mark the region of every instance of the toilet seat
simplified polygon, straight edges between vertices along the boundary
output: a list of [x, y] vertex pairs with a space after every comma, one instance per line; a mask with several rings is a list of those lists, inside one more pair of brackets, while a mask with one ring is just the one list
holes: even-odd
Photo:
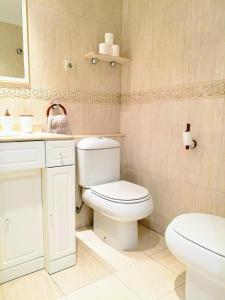
[[105, 200], [117, 203], [130, 204], [138, 203], [146, 201], [150, 198], [150, 195], [147, 189], [143, 187], [130, 182], [121, 180], [122, 181], [111, 182], [113, 183], [108, 183], [91, 187], [90, 189], [93, 194]]
[[225, 270], [225, 261], [224, 244], [225, 240], [224, 222], [225, 222], [223, 218], [211, 215], [196, 213], [191, 213], [178, 216], [169, 224], [166, 230], [165, 236], [168, 247], [173, 254], [187, 266], [189, 270], [194, 270], [207, 277], [210, 278], [220, 286], [224, 286]]
[[181, 235], [184, 238], [199, 246], [204, 248], [218, 255], [225, 257], [225, 218], [207, 214], [195, 213], [186, 214], [176, 217], [172, 223], [173, 228], [177, 234]]
[[132, 183], [125, 181], [115, 181], [117, 182], [108, 183], [92, 187], [87, 189], [83, 189], [82, 195], [83, 201], [87, 204], [92, 208], [107, 217], [111, 219], [120, 221], [125, 222], [136, 221], [143, 218], [147, 217], [153, 210], [153, 202], [148, 190], [142, 187]]

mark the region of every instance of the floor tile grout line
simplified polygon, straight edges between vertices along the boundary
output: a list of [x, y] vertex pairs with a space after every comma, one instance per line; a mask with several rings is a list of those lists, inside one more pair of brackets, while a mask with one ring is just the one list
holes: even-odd
[[[66, 295], [64, 292], [55, 280], [52, 276], [51, 274], [50, 276], [53, 282], [63, 295], [64, 298]], [[63, 270], [62, 269], [62, 271], [63, 271]]]
[[[68, 297], [68, 296], [83, 288], [85, 288], [101, 280], [110, 276], [111, 275], [113, 274], [106, 274], [108, 275], [104, 275], [100, 278], [98, 278], [98, 279], [83, 285], [83, 286], [80, 287], [71, 291], [67, 292], [63, 292], [64, 297], [66, 296], [67, 299]], [[57, 286], [58, 288], [58, 285]], [[61, 289], [60, 290], [61, 292]]]
[[[104, 278], [106, 278], [106, 277], [111, 275], [113, 273], [111, 272], [111, 273], [104, 275], [100, 278], [96, 280], [89, 283], [85, 284], [82, 286], [69, 292], [68, 293], [63, 291], [59, 286], [53, 277], [50, 275], [55, 284], [63, 294], [65, 296], [67, 296], [75, 292], [80, 289], [88, 286]], [[110, 270], [107, 269], [103, 264], [97, 260], [97, 258], [92, 255], [91, 254], [89, 250], [84, 252], [89, 252], [89, 253], [92, 257], [95, 260], [99, 263], [101, 263], [101, 264], [104, 268], [105, 269], [110, 272]], [[72, 266], [75, 267], [76, 267], [76, 265]]]
[[[134, 264], [139, 262], [138, 260], [130, 263], [127, 265], [118, 269], [113, 270], [109, 269], [105, 266], [103, 265], [105, 264], [100, 261], [101, 258], [99, 258], [99, 259], [95, 257], [95, 256], [90, 253], [92, 257], [93, 256], [97, 261], [98, 259], [98, 262], [102, 264], [107, 270], [111, 272], [111, 274], [113, 274], [121, 270], [123, 270], [129, 267]], [[148, 257], [141, 259], [139, 260], [143, 260], [147, 258]]]
[[[149, 255], [145, 254], [149, 257], [151, 257], [164, 251], [168, 250], [168, 247], [167, 247], [163, 249], [162, 249], [155, 253]], [[152, 259], [154, 259], [153, 257]]]
[[176, 289], [180, 287], [181, 286], [174, 288], [173, 288], [165, 293], [165, 294], [162, 295], [158, 298], [155, 300], [160, 300], [161, 299], [167, 295], [168, 295], [172, 292], [174, 291], [174, 293]]
[[[92, 282], [88, 283], [84, 285], [79, 288], [69, 292], [69, 293], [64, 292], [58, 285], [52, 277], [52, 279], [57, 287], [67, 299], [67, 296], [74, 293], [79, 290], [83, 288], [85, 288], [105, 278], [112, 276], [112, 275], [116, 277], [120, 282], [140, 299], [142, 299], [136, 292], [129, 287], [122, 281], [120, 279], [116, 274], [117, 273], [120, 271], [124, 270], [134, 265], [139, 263], [147, 258], [147, 259], [150, 258], [159, 265], [173, 274], [178, 276], [180, 275], [172, 271], [165, 266], [158, 262], [154, 259], [149, 256], [146, 255], [146, 258], [143, 258], [139, 260], [133, 262], [128, 265], [121, 268], [117, 270], [113, 270], [113, 271], [106, 267], [100, 260], [102, 258], [97, 258], [90, 252], [94, 252], [91, 249], [89, 250], [87, 250], [92, 257], [93, 258], [99, 262], [105, 269], [110, 272], [109, 274], [105, 275], [98, 279]], [[185, 280], [182, 276], [183, 282], [182, 281], [180, 285], [177, 286], [158, 298], [157, 300], [161, 298], [172, 291], [178, 288], [184, 284], [185, 284]], [[166, 249], [164, 249], [157, 252], [151, 255], [164, 251]]]
[[132, 289], [128, 286], [115, 274], [114, 275], [122, 284], [123, 285], [136, 296], [141, 300], [142, 300], [142, 297], [141, 296], [137, 294], [137, 292]]
[[[155, 300], [159, 300], [166, 295], [172, 292], [173, 291], [174, 291], [179, 288], [186, 283], [184, 282], [179, 285], [173, 288], [172, 288], [164, 294], [160, 296], [161, 297], [155, 299]], [[124, 283], [119, 277], [115, 275], [120, 282], [124, 285], [132, 292], [140, 299], [143, 299], [140, 295], [131, 288]]]
[[169, 295], [173, 290], [175, 293], [176, 290], [186, 284], [184, 283], [182, 284], [167, 292], [163, 295], [162, 295], [157, 299], [155, 300], [160, 300], [161, 299], [167, 295]]
[[[182, 273], [186, 273], [186, 269], [182, 272], [181, 273], [177, 273], [177, 272], [171, 269], [166, 265], [160, 262], [156, 259], [150, 256], [147, 256], [162, 266], [167, 269], [171, 272], [178, 276], [182, 274]], [[154, 255], [164, 251], [168, 249], [167, 247], [166, 249], [164, 249], [154, 254], [151, 256], [155, 256]], [[186, 280], [182, 275], [181, 277], [186, 281]]]
[[[183, 277], [181, 277], [182, 281], [181, 279], [182, 282], [173, 288], [172, 288], [163, 295], [162, 294], [159, 298], [155, 299], [158, 300], [162, 297], [166, 295], [168, 293], [180, 287], [185, 284], [185, 281]], [[164, 266], [162, 265], [158, 262], [154, 260], [154, 262], [161, 266], [162, 267], [166, 270], [170, 272], [172, 274], [177, 276], [178, 278], [179, 274], [176, 274]], [[116, 272], [115, 273], [115, 275], [124, 285], [136, 294], [136, 292], [129, 287], [122, 281], [120, 279], [116, 274], [117, 273], [120, 271], [120, 270]], [[139, 297], [140, 299], [140, 295], [137, 294]]]
[[[68, 300], [67, 296], [68, 297], [70, 295], [71, 295], [84, 288], [86, 288], [98, 282], [111, 276], [113, 276], [121, 283], [130, 291], [137, 296], [135, 292], [134, 292], [130, 289], [116, 276], [114, 275], [116, 274], [112, 273], [110, 274], [109, 274], [92, 282], [81, 287], [66, 294], [65, 295]], [[139, 296], [137, 297], [140, 299], [142, 299]]]
[[[156, 260], [151, 258], [153, 261], [162, 267], [166, 270], [170, 272], [172, 274], [178, 276], [176, 277], [180, 276], [183, 272], [179, 274], [173, 271], [166, 266], [162, 264]], [[181, 278], [185, 283], [185, 279], [181, 276]]]

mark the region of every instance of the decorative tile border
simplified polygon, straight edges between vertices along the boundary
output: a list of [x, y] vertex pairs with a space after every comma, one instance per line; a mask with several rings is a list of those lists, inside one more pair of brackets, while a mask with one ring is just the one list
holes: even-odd
[[198, 99], [212, 97], [216, 98], [221, 97], [225, 97], [225, 80], [220, 80], [218, 81], [208, 82], [186, 85], [173, 86], [169, 87], [152, 89], [147, 91], [139, 92], [134, 92], [126, 94], [121, 94], [121, 104], [141, 104], [148, 103], [152, 101], [166, 101], [170, 100], [181, 101], [193, 98], [200, 98]]
[[17, 87], [13, 88], [5, 87], [0, 87], [0, 98], [10, 98], [31, 99], [36, 99], [46, 101], [51, 101], [55, 100], [61, 102], [89, 103], [104, 104], [120, 104], [120, 93], [108, 93], [96, 92], [76, 91], [72, 91], [68, 89], [62, 89], [58, 90], [54, 89], [30, 88], [23, 88]]
[[221, 97], [225, 97], [225, 79], [223, 80], [186, 85], [173, 86], [153, 89], [145, 91], [128, 93], [127, 94], [113, 93], [91, 92], [77, 90], [73, 91], [68, 89], [45, 89], [41, 88], [17, 87], [13, 88], [0, 86], [0, 98], [36, 99], [46, 101], [51, 101], [55, 100], [60, 102], [81, 103], [106, 104], [140, 104], [148, 103], [152, 101], [166, 101], [170, 100], [181, 101], [193, 98], [202, 99], [212, 97], [216, 98]]

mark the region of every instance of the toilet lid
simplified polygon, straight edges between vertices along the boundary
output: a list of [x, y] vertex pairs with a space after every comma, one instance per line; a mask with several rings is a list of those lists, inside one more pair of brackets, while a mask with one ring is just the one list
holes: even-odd
[[147, 197], [148, 198], [150, 197], [149, 192], [147, 189], [141, 186], [125, 181], [115, 181], [117, 182], [108, 183], [96, 186], [91, 187], [91, 192], [101, 197], [105, 198], [109, 200], [117, 200], [123, 202], [129, 202], [133, 201], [137, 202], [138, 199], [139, 203], [141, 201], [145, 201]]
[[191, 214], [186, 214], [176, 217], [172, 223], [174, 229], [178, 234], [196, 244], [215, 253], [225, 257], [225, 218], [207, 214], [193, 213], [189, 213]]

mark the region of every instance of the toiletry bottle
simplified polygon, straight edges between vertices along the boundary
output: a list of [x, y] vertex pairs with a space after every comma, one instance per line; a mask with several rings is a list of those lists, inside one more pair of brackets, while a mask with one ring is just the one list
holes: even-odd
[[9, 109], [7, 109], [4, 114], [2, 118], [2, 130], [5, 132], [11, 132], [12, 130], [12, 119], [8, 110]]

